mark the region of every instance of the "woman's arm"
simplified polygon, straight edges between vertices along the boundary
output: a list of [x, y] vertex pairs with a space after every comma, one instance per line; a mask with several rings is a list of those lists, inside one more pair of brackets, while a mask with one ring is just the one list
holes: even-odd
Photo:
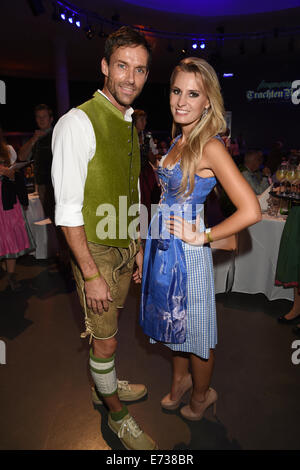
[[261, 220], [261, 209], [257, 198], [254, 192], [237, 167], [221, 142], [216, 139], [212, 139], [205, 147], [203, 157], [203, 164], [212, 171], [222, 186], [231, 201], [237, 209], [235, 213], [214, 227], [211, 232], [211, 238], [214, 240], [219, 240], [239, 232], [245, 228], [258, 222]]
[[[258, 222], [261, 220], [261, 209], [255, 194], [250, 186], [241, 174], [223, 144], [216, 139], [212, 139], [204, 148], [203, 157], [199, 163], [199, 167], [197, 173], [200, 176], [206, 177], [215, 175], [224, 189], [231, 201], [237, 209], [232, 215], [217, 225], [213, 227], [210, 234], [211, 240], [216, 241], [222, 239], [239, 232], [245, 228]], [[175, 216], [170, 222], [166, 224], [170, 232], [188, 243], [195, 245], [201, 245], [209, 241], [205, 232], [197, 232], [194, 224], [191, 224], [185, 221], [180, 217]]]

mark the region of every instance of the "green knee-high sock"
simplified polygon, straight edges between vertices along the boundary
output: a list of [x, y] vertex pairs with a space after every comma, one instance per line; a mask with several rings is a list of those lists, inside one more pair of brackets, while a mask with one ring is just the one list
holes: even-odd
[[99, 393], [104, 397], [109, 397], [117, 392], [117, 381], [114, 360], [114, 355], [110, 358], [98, 358], [93, 355], [92, 350], [90, 350], [90, 358], [89, 362], [91, 374], [93, 378], [94, 382]]

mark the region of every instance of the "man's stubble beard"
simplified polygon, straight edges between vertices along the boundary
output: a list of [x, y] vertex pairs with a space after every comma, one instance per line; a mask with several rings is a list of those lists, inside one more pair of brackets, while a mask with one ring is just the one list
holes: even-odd
[[136, 92], [130, 102], [126, 102], [124, 103], [118, 95], [117, 91], [116, 90], [112, 85], [112, 83], [109, 78], [108, 78], [106, 86], [110, 93], [116, 101], [120, 106], [126, 107], [130, 106], [139, 95], [141, 93], [142, 89], [137, 92], [136, 87], [135, 88], [135, 92]]

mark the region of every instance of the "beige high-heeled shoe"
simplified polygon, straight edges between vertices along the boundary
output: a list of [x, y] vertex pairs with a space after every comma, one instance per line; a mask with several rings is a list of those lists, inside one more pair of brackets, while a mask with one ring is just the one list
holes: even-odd
[[[197, 405], [198, 411], [194, 412], [191, 408], [190, 404], [185, 406], [182, 408], [180, 410], [181, 415], [185, 418], [189, 420], [196, 421], [201, 420], [204, 414], [204, 413], [209, 406], [213, 405], [213, 411], [214, 417], [216, 414], [216, 404], [218, 397], [217, 393], [214, 389], [210, 388], [209, 389], [205, 398], [206, 399], [201, 402], [196, 402], [196, 400], [194, 400], [195, 405]], [[194, 401], [192, 398], [190, 403]]]
[[164, 408], [168, 410], [174, 410], [180, 406], [181, 400], [184, 395], [192, 386], [193, 385], [191, 375], [189, 374], [186, 379], [186, 382], [183, 390], [180, 396], [177, 400], [171, 400], [171, 394], [169, 393], [160, 401], [162, 408]]

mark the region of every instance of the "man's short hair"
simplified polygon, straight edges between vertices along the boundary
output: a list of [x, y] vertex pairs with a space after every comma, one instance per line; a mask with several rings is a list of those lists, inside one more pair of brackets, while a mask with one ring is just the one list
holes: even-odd
[[54, 117], [53, 116], [53, 112], [52, 110], [48, 105], [44, 104], [41, 104], [37, 105], [34, 109], [34, 113], [35, 115], [38, 111], [45, 110], [48, 112], [50, 118]]
[[128, 26], [122, 26], [121, 28], [114, 32], [109, 35], [105, 43], [104, 54], [107, 64], [109, 64], [110, 58], [114, 51], [120, 47], [127, 47], [125, 46], [134, 47], [141, 46], [145, 48], [148, 53], [148, 61], [147, 65], [149, 69], [151, 60], [152, 54], [151, 46], [150, 45], [142, 34]]

